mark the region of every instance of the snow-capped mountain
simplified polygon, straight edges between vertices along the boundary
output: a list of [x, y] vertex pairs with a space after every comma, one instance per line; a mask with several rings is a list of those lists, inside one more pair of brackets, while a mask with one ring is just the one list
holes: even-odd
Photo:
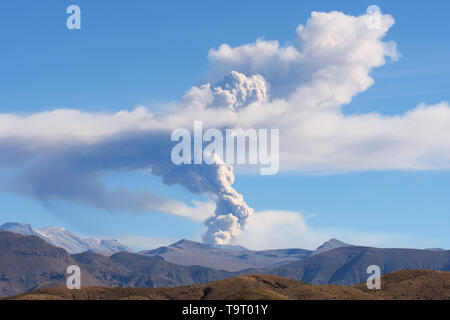
[[21, 234], [23, 235], [30, 236], [34, 235], [35, 236], [39, 236], [39, 234], [32, 229], [31, 225], [22, 223], [13, 223], [9, 222], [0, 226], [0, 230], [8, 231]]
[[22, 234], [27, 236], [32, 235], [38, 236], [50, 244], [63, 248], [71, 254], [79, 253], [87, 251], [95, 251], [95, 252], [108, 254], [122, 251], [133, 252], [133, 250], [113, 239], [109, 240], [90, 238], [83, 238], [63, 228], [49, 227], [38, 229], [33, 229], [30, 224], [18, 223], [6, 223], [0, 226], [0, 230], [8, 231]]

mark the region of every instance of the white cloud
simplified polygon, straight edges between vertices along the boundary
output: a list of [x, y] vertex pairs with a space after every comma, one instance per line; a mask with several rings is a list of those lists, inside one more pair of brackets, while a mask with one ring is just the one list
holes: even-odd
[[353, 244], [362, 246], [383, 247], [411, 247], [418, 239], [423, 243], [428, 243], [432, 246], [437, 244], [429, 239], [419, 239], [419, 237], [410, 235], [363, 231], [326, 227], [314, 228], [308, 224], [308, 218], [301, 213], [292, 211], [261, 211], [253, 214], [249, 220], [248, 228], [239, 239], [238, 243], [243, 246], [255, 250], [294, 248], [298, 248], [314, 250], [323, 243], [333, 238], [336, 238], [349, 244]]
[[311, 229], [307, 224], [305, 217], [299, 213], [291, 211], [263, 211], [254, 213], [249, 220], [248, 228], [242, 235], [239, 240], [239, 244], [251, 249], [258, 250], [267, 249], [290, 248], [297, 248], [314, 249], [323, 242], [329, 240], [326, 235], [320, 235]]
[[[357, 93], [371, 85], [373, 80], [368, 75], [370, 69], [384, 64], [386, 55], [396, 60], [400, 55], [395, 48], [395, 44], [391, 42], [383, 42], [382, 38], [394, 23], [394, 19], [389, 15], [382, 15], [381, 20], [381, 28], [372, 30], [366, 27], [367, 15], [356, 17], [346, 15], [340, 12], [313, 12], [305, 27], [301, 24], [297, 29], [294, 45], [282, 46], [276, 41], [267, 41], [259, 39], [254, 43], [244, 45], [233, 48], [226, 44], [221, 45], [218, 49], [211, 49], [209, 55], [212, 78], [219, 78], [233, 70], [249, 75], [259, 74], [268, 80], [276, 97], [285, 98], [301, 87], [300, 95], [304, 94], [319, 93], [319, 97], [324, 97], [327, 93], [324, 86], [330, 85], [335, 87], [329, 98], [338, 103], [343, 103]], [[331, 97], [339, 91], [341, 96]], [[315, 108], [319, 107], [316, 100]]]

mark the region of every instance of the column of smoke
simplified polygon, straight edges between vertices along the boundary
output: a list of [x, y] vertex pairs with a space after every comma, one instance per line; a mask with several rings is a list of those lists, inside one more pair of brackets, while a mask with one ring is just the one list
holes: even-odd
[[[224, 163], [222, 159], [216, 155], [205, 155], [213, 158], [213, 163], [211, 170], [215, 170], [213, 174], [215, 187], [214, 196], [217, 205], [213, 216], [212, 216], [204, 222], [208, 228], [203, 238], [204, 243], [225, 244], [230, 243], [238, 237], [240, 233], [246, 229], [249, 218], [253, 213], [253, 209], [248, 206], [244, 200], [243, 196], [236, 191], [232, 186], [235, 178], [233, 172], [233, 167]], [[234, 112], [238, 112], [252, 103], [265, 101], [268, 97], [268, 84], [264, 78], [260, 75], [255, 75], [248, 77], [241, 73], [232, 71], [212, 88], [213, 101], [209, 107], [218, 108], [226, 108]]]
[[216, 208], [213, 214], [203, 223], [207, 226], [207, 230], [203, 237], [203, 242], [211, 244], [228, 244], [234, 241], [247, 226], [248, 219], [254, 211], [246, 204], [243, 198], [232, 186], [235, 178], [233, 172], [233, 167], [224, 163], [224, 161], [217, 155], [211, 154], [203, 156], [205, 160], [208, 156], [211, 164], [191, 165], [170, 165], [165, 161], [153, 165], [152, 169], [152, 173], [158, 176], [161, 176], [164, 183], [170, 185], [178, 184], [181, 185], [191, 192], [199, 194], [206, 194], [212, 196], [216, 204]]
[[[234, 180], [233, 167], [225, 163], [217, 154], [203, 154], [203, 159], [210, 157], [208, 164], [194, 165], [184, 165], [167, 168], [165, 164], [153, 169], [153, 173], [162, 176], [165, 183], [169, 184], [180, 184], [192, 192], [202, 194], [210, 194], [216, 202], [216, 209], [212, 216], [204, 222], [207, 228], [206, 232], [203, 236], [203, 242], [211, 244], [228, 244], [233, 242], [247, 226], [248, 220], [254, 211], [245, 202], [243, 197], [232, 186]], [[263, 77], [259, 75], [248, 77], [236, 71], [232, 71], [215, 86], [202, 86], [200, 91], [198, 88], [187, 93], [186, 98], [190, 103], [209, 100], [205, 108], [222, 108], [237, 112], [252, 103], [264, 101], [268, 98], [268, 85]]]
[[208, 229], [203, 238], [204, 243], [225, 244], [230, 243], [239, 236], [240, 232], [246, 229], [248, 220], [253, 211], [245, 202], [243, 198], [232, 186], [234, 179], [233, 169], [230, 165], [226, 165], [217, 155], [209, 155], [214, 158], [212, 166], [215, 170], [214, 179], [216, 183], [216, 192], [214, 196], [217, 206], [213, 216], [212, 216], [204, 222]]

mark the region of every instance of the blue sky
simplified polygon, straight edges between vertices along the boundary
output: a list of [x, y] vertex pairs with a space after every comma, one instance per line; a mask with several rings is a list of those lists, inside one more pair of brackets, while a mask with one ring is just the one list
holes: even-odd
[[[163, 111], [166, 103], [179, 100], [190, 87], [202, 83], [208, 70], [207, 52], [225, 42], [233, 46], [253, 42], [258, 36], [267, 40], [278, 39], [282, 44], [291, 42], [297, 25], [305, 23], [312, 11], [340, 11], [352, 15], [363, 14], [369, 4], [376, 4], [395, 18], [397, 24], [388, 32], [387, 39], [395, 41], [402, 56], [399, 61], [387, 64], [373, 71], [374, 85], [354, 98], [344, 109], [344, 114], [363, 114], [374, 111], [389, 115], [400, 114], [423, 102], [431, 104], [450, 100], [450, 43], [448, 33], [450, 22], [447, 17], [450, 5], [447, 1], [411, 1], [407, 4], [399, 1], [299, 1], [191, 1], [135, 1], [131, 4], [125, 1], [17, 1], [0, 2], [0, 113], [13, 113], [21, 115], [58, 108], [71, 108], [93, 112], [114, 112], [143, 104], [153, 111]], [[354, 241], [352, 230], [373, 234], [396, 235], [391, 240], [379, 241], [381, 246], [438, 247], [450, 248], [448, 229], [450, 225], [450, 173], [446, 171], [373, 171], [323, 175], [284, 173], [275, 176], [239, 175], [234, 186], [255, 210], [282, 210], [297, 211], [306, 214], [309, 225], [347, 241]], [[158, 239], [147, 246], [182, 238], [199, 239], [204, 229], [201, 223], [162, 213], [137, 214], [129, 212], [112, 213], [59, 200], [46, 205], [32, 199], [0, 192], [0, 222], [13, 221], [27, 222], [37, 227], [52, 225], [66, 227], [85, 236], [123, 237], [132, 236]], [[159, 194], [185, 201], [208, 199], [203, 196], [194, 195], [180, 187], [163, 185], [160, 179], [144, 172], [110, 174], [105, 178], [109, 187], [125, 185], [131, 189], [157, 190]], [[82, 11], [82, 29], [78, 31], [67, 30], [65, 8], [71, 4], [78, 4]]]

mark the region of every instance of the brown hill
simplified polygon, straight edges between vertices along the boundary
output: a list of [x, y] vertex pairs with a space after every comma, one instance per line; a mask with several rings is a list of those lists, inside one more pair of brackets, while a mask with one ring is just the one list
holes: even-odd
[[372, 300], [387, 299], [391, 300], [402, 299], [425, 299], [446, 300], [450, 299], [450, 272], [422, 270], [406, 270], [392, 273], [382, 277], [382, 290], [369, 291], [364, 284], [351, 287], [340, 285], [310, 285], [282, 277], [270, 275], [255, 275], [241, 276], [205, 284], [166, 288], [118, 288], [86, 287], [80, 290], [71, 291], [61, 287], [38, 290], [30, 293], [8, 298], [18, 300], [58, 300], [62, 299], [75, 300], [109, 300], [132, 299], [167, 300], [302, 300]]
[[[370, 291], [371, 296], [378, 297], [385, 299], [404, 300], [450, 300], [450, 272], [446, 271], [418, 270], [404, 270], [390, 273], [382, 277], [382, 289], [378, 290]], [[361, 284], [353, 287], [365, 292], [369, 292], [365, 284]]]

